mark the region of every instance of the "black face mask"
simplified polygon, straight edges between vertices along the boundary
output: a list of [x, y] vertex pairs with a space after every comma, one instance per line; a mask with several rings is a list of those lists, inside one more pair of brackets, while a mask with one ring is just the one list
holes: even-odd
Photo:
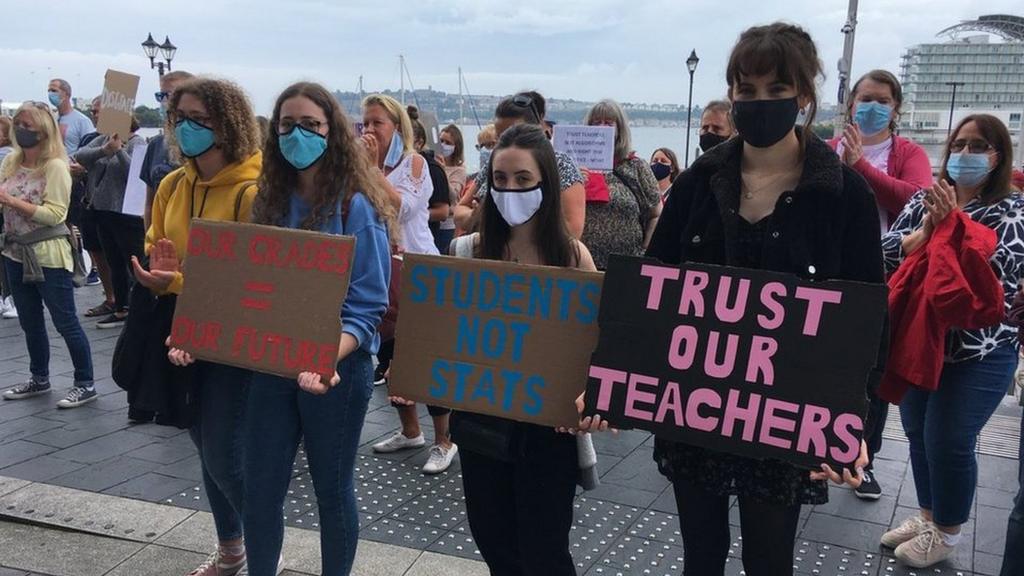
[[706, 152], [712, 148], [728, 140], [730, 138], [709, 132], [700, 135], [699, 140], [699, 145], [702, 152]]
[[39, 133], [25, 128], [15, 128], [15, 138], [19, 146], [24, 149], [28, 149], [33, 148], [38, 145], [40, 141], [40, 137]]
[[786, 99], [761, 100], [745, 101], [734, 101], [732, 112], [734, 121], [740, 136], [746, 143], [758, 148], [767, 148], [777, 143], [785, 137], [793, 130], [799, 110], [797, 97]]

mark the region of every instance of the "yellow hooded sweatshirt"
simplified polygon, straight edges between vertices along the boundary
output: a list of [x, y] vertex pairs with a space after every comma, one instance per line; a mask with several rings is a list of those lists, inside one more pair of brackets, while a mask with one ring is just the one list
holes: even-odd
[[[152, 222], [145, 239], [145, 251], [148, 255], [158, 239], [167, 238], [173, 242], [180, 262], [186, 254], [191, 218], [196, 217], [210, 220], [250, 222], [253, 202], [257, 192], [256, 182], [261, 170], [262, 156], [259, 151], [246, 158], [227, 166], [208, 181], [201, 181], [192, 162], [188, 161], [181, 167], [164, 177], [158, 189], [152, 208]], [[163, 294], [180, 294], [183, 286], [183, 276], [180, 271], [175, 279]]]

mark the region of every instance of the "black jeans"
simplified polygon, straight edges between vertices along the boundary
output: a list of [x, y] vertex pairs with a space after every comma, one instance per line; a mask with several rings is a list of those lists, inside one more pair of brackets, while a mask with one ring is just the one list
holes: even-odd
[[511, 461], [500, 460], [464, 449], [460, 451], [467, 514], [472, 534], [492, 576], [576, 576], [574, 563], [569, 550], [569, 534], [573, 521], [573, 502], [578, 471], [576, 444], [573, 436], [556, 433], [552, 428], [524, 424], [517, 426]]
[[[679, 515], [684, 548], [684, 576], [723, 576], [731, 538], [729, 522], [729, 497], [712, 493], [697, 487], [686, 481], [677, 479], [674, 483], [674, 491]], [[740, 495], [738, 500], [741, 519], [742, 557], [745, 573], [749, 576], [783, 576], [793, 574], [793, 552], [801, 505], [788, 506], [767, 503]]]
[[111, 280], [113, 285], [115, 308], [118, 312], [126, 311], [129, 301], [129, 292], [133, 278], [131, 270], [131, 256], [137, 257], [141, 262], [144, 257], [144, 242], [145, 232], [142, 218], [110, 211], [92, 210], [92, 216], [95, 220], [97, 232], [104, 253], [111, 270]]
[[889, 410], [889, 403], [879, 398], [875, 392], [869, 392], [868, 397], [869, 401], [867, 421], [871, 423], [871, 428], [866, 431], [864, 438], [868, 450], [869, 462], [867, 469], [871, 469], [876, 455], [881, 449], [883, 438], [883, 434]]

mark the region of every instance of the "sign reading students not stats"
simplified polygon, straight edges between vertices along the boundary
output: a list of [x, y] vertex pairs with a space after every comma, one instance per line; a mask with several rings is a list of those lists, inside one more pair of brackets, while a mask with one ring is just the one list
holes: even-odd
[[614, 427], [646, 429], [667, 439], [748, 457], [781, 459], [813, 470], [826, 462], [836, 470], [851, 466], [859, 455], [867, 404], [866, 386], [878, 352], [887, 302], [885, 286], [840, 281], [808, 282], [788, 274], [693, 264], [677, 267], [642, 258], [613, 256], [605, 274], [599, 323], [601, 335], [589, 369], [585, 414], [599, 414]]

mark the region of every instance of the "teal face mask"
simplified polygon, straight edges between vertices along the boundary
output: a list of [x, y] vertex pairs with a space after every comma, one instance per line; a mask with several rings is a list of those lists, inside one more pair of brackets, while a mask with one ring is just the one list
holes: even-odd
[[190, 119], [183, 119], [176, 122], [175, 134], [182, 153], [186, 158], [195, 158], [202, 155], [211, 149], [215, 143], [215, 135], [212, 129]]
[[48, 102], [55, 107], [59, 107], [61, 103], [62, 99], [59, 92], [54, 91], [50, 91], [48, 94]]
[[302, 171], [313, 165], [325, 154], [327, 147], [327, 139], [318, 133], [308, 130], [296, 124], [289, 132], [279, 135], [279, 145], [282, 156], [297, 170]]
[[876, 102], [861, 102], [856, 105], [854, 120], [864, 135], [869, 137], [878, 134], [884, 130], [890, 125], [893, 109], [891, 106], [886, 105]]
[[950, 155], [947, 161], [946, 168], [948, 175], [954, 182], [963, 186], [972, 187], [976, 186], [983, 182], [991, 170], [989, 163], [989, 156], [985, 153], [960, 153]]
[[388, 168], [393, 168], [399, 164], [403, 156], [404, 150], [404, 143], [399, 132], [396, 130], [393, 134], [387, 154], [384, 161], [384, 165]]

